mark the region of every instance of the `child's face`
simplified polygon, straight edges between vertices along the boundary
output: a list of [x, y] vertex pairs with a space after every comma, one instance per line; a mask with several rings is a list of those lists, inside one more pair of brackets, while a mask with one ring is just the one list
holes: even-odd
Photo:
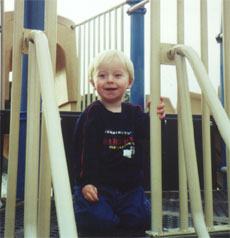
[[95, 77], [95, 84], [93, 80], [91, 82], [97, 91], [101, 98], [102, 102], [111, 103], [118, 103], [122, 101], [122, 98], [127, 88], [130, 88], [132, 84], [131, 80], [129, 79], [129, 75], [127, 71], [124, 66], [119, 59], [120, 58], [115, 57], [105, 62], [102, 62], [97, 69]]

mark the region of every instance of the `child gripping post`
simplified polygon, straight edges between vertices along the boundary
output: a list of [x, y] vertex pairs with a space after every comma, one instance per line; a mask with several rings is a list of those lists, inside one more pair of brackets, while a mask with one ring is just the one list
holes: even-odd
[[[107, 50], [97, 55], [90, 65], [89, 70], [89, 81], [98, 93], [99, 99], [87, 107], [81, 114], [76, 124], [73, 139], [73, 145], [75, 165], [74, 205], [76, 221], [79, 231], [104, 232], [111, 232], [117, 229], [136, 230], [143, 230], [150, 229], [150, 206], [145, 194], [142, 184], [143, 176], [143, 162], [145, 159], [141, 141], [150, 137], [150, 122], [148, 113], [144, 113], [140, 107], [129, 103], [122, 102], [123, 96], [128, 88], [130, 89], [134, 81], [134, 71], [132, 62], [123, 52], [116, 50]], [[160, 119], [165, 118], [164, 104], [162, 100], [156, 109]], [[147, 107], [150, 107], [150, 103], [147, 103]]]

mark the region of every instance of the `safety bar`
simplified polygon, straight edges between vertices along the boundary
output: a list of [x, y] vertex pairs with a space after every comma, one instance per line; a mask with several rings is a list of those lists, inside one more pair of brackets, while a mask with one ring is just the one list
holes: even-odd
[[[47, 138], [47, 143], [52, 179], [55, 195], [55, 200], [57, 216], [59, 228], [59, 233], [61, 237], [77, 237], [77, 232], [73, 208], [73, 204], [66, 160], [60, 121], [60, 117], [55, 95], [54, 78], [48, 42], [46, 35], [41, 31], [31, 31], [28, 38], [29, 44], [29, 61], [28, 84], [28, 117], [26, 149], [26, 166], [25, 189], [25, 196], [24, 231], [25, 237], [41, 237], [41, 229], [44, 229], [41, 225], [41, 209], [38, 211], [37, 203], [38, 193], [42, 188], [38, 189], [39, 167], [39, 140], [40, 132], [39, 128], [40, 124], [40, 91], [41, 89], [42, 106], [44, 119], [41, 126], [45, 129], [47, 135], [41, 138]], [[5, 237], [9, 237], [8, 234], [12, 234], [12, 220], [7, 218], [5, 229]], [[6, 208], [6, 217], [10, 217], [9, 210]], [[51, 193], [51, 189], [48, 192], [48, 199], [50, 199]], [[41, 141], [42, 147], [44, 147], [44, 141]], [[39, 199], [45, 199], [40, 196]], [[47, 183], [52, 182], [48, 180]], [[8, 199], [10, 199], [10, 193]]]
[[55, 96], [54, 78], [52, 68], [51, 58], [50, 57], [48, 41], [43, 31], [32, 31], [29, 36], [29, 40], [33, 41], [34, 45], [30, 43], [31, 52], [35, 50], [36, 54], [29, 54], [29, 57], [33, 57], [34, 62], [32, 67], [38, 70], [38, 76], [40, 80], [41, 95], [47, 135], [49, 152], [51, 172], [54, 190], [55, 192], [55, 199], [59, 228], [61, 237], [77, 237], [77, 233], [74, 214], [73, 207], [69, 178], [62, 135], [59, 112]]
[[193, 70], [203, 94], [204, 98], [208, 105], [212, 113], [221, 135], [226, 144], [227, 148], [230, 149], [230, 123], [227, 114], [223, 108], [221, 103], [210, 81], [204, 65], [195, 51], [191, 47], [180, 45], [175, 47], [170, 51], [170, 55], [174, 57], [176, 62], [178, 79], [178, 88], [180, 99], [184, 103], [180, 103], [180, 110], [182, 114], [181, 118], [182, 130], [184, 140], [183, 142], [185, 154], [186, 168], [187, 174], [188, 176], [189, 190], [191, 198], [191, 204], [192, 212], [195, 228], [197, 232], [199, 237], [209, 237], [203, 217], [201, 199], [200, 195], [199, 180], [196, 162], [195, 146], [194, 141], [192, 118], [189, 94], [188, 81], [184, 79], [186, 79], [185, 57], [187, 58]]

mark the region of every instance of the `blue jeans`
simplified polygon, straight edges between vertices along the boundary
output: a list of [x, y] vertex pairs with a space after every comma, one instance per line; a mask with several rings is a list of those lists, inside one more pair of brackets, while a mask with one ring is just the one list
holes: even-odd
[[119, 227], [127, 229], [150, 229], [150, 219], [151, 215], [150, 208], [150, 204], [145, 195], [144, 190], [141, 186], [137, 187], [125, 192], [122, 192], [116, 189], [112, 189], [104, 186], [97, 187], [99, 200], [98, 202], [90, 202], [86, 200], [83, 196], [81, 191], [81, 187], [75, 185], [74, 190], [74, 206], [76, 221], [78, 228], [93, 231], [110, 231], [115, 229]]

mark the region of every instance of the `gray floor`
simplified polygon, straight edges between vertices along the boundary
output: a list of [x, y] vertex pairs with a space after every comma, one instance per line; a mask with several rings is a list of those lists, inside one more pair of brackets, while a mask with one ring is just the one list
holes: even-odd
[[[177, 191], [171, 191], [169, 192], [163, 192], [163, 225], [164, 229], [171, 228], [175, 228], [179, 227], [179, 204], [178, 195], [179, 195]], [[214, 207], [214, 225], [225, 225], [228, 223], [227, 216], [227, 195], [226, 191], [213, 191]], [[23, 223], [24, 201], [17, 201], [16, 212], [15, 237], [23, 237]], [[54, 201], [52, 201], [50, 237], [59, 237]], [[5, 207], [3, 206], [0, 210], [0, 237], [4, 237], [4, 227]], [[230, 232], [220, 232], [218, 233], [209, 233], [212, 238], [222, 237], [223, 238], [230, 238]], [[191, 215], [189, 213], [189, 226], [193, 226]], [[185, 236], [173, 236], [176, 237], [198, 237], [195, 235], [187, 235]], [[119, 234], [116, 234], [116, 237], [125, 237], [123, 233]], [[6, 201], [3, 199], [3, 204]], [[81, 235], [85, 237], [85, 235]]]

